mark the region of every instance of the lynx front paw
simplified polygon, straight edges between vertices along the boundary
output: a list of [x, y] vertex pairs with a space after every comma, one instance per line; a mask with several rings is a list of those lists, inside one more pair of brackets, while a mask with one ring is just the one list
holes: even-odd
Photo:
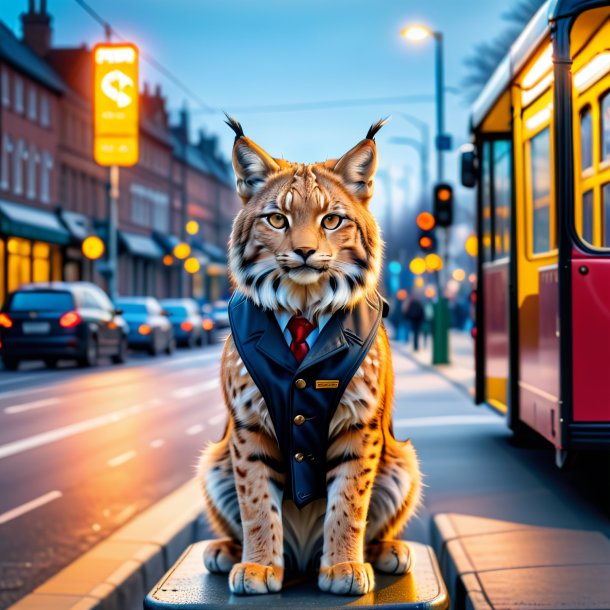
[[205, 548], [203, 556], [204, 564], [207, 570], [213, 573], [229, 573], [232, 567], [241, 560], [242, 549], [239, 544], [228, 538], [224, 539], [211, 541]]
[[255, 563], [237, 563], [231, 570], [229, 577], [229, 587], [231, 592], [235, 594], [262, 594], [278, 592], [282, 589], [283, 568], [262, 565]]
[[374, 588], [374, 576], [372, 567], [370, 563], [350, 562], [342, 562], [329, 567], [321, 567], [319, 572], [318, 583], [319, 587], [323, 591], [341, 595], [362, 595], [372, 591]]
[[414, 558], [412, 551], [409, 545], [406, 541], [398, 540], [382, 540], [371, 546], [372, 563], [375, 570], [388, 574], [405, 574], [411, 570], [413, 566]]

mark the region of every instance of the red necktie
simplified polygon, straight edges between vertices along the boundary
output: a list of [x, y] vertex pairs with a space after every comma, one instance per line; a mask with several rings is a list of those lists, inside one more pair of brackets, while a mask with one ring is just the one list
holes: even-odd
[[293, 339], [290, 345], [290, 349], [299, 364], [300, 364], [309, 350], [309, 347], [306, 341], [307, 336], [316, 328], [304, 317], [293, 316], [288, 323], [287, 327]]

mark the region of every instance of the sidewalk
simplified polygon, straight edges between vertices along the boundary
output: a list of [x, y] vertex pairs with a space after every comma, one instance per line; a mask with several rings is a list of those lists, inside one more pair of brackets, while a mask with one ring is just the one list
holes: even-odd
[[468, 332], [451, 329], [449, 339], [450, 364], [446, 365], [432, 365], [432, 341], [429, 337], [425, 346], [420, 339], [420, 348], [417, 352], [413, 351], [412, 340], [408, 342], [398, 341], [393, 341], [393, 347], [403, 354], [413, 359], [421, 366], [435, 370], [457, 386], [463, 388], [470, 396], [474, 396], [474, 340]]

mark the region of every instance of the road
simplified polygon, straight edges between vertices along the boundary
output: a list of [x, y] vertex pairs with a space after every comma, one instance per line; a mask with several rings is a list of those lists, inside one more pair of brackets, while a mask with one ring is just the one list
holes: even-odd
[[[50, 372], [36, 366], [14, 373], [0, 372], [0, 609], [19, 598], [151, 504], [193, 476], [198, 453], [206, 441], [220, 438], [226, 420], [218, 383], [220, 345], [155, 358], [137, 354], [124, 366], [101, 366], [93, 370], [63, 368]], [[424, 504], [407, 529], [406, 538], [430, 543], [430, 518], [436, 512], [456, 512], [547, 526], [599, 530], [610, 536], [610, 461], [607, 454], [581, 454], [567, 473], [555, 469], [552, 448], [543, 441], [527, 447], [514, 447], [501, 417], [485, 407], [474, 406], [466, 388], [459, 383], [415, 361], [402, 345], [393, 345], [396, 386], [394, 425], [397, 438], [412, 438], [419, 456], [426, 483]], [[468, 373], [465, 365], [457, 373]]]
[[123, 366], [100, 366], [94, 369], [63, 367], [51, 372], [32, 363], [26, 370], [13, 373], [0, 371], [0, 608], [5, 607], [48, 578], [142, 510], [163, 497], [193, 476], [198, 454], [206, 441], [222, 436], [226, 417], [218, 382], [221, 345], [181, 351], [171, 357], [136, 354]]

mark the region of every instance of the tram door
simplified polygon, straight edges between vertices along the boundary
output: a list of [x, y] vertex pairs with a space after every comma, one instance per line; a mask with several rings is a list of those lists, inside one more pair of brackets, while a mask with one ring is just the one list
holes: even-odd
[[518, 327], [518, 378], [519, 418], [557, 446], [560, 436], [559, 391], [559, 341], [557, 219], [553, 178], [554, 152], [552, 100], [552, 65], [550, 61], [550, 45], [547, 41], [526, 66], [512, 91], [514, 117], [516, 244]]
[[484, 399], [503, 414], [507, 412], [508, 398], [510, 328], [509, 321], [509, 272], [512, 181], [512, 148], [509, 134], [495, 134], [486, 136], [481, 143], [481, 219], [482, 255], [483, 319], [485, 366], [484, 375]]
[[[590, 442], [595, 434], [593, 423], [607, 424], [610, 420], [610, 52], [607, 47], [610, 36], [610, 9], [606, 7], [584, 13], [576, 22], [571, 32], [571, 44], [573, 84], [574, 168], [574, 219], [575, 237], [572, 252], [571, 282], [572, 286], [572, 364], [573, 369], [571, 422], [575, 424], [572, 436], [575, 440]], [[579, 427], [583, 432], [578, 439]]]

